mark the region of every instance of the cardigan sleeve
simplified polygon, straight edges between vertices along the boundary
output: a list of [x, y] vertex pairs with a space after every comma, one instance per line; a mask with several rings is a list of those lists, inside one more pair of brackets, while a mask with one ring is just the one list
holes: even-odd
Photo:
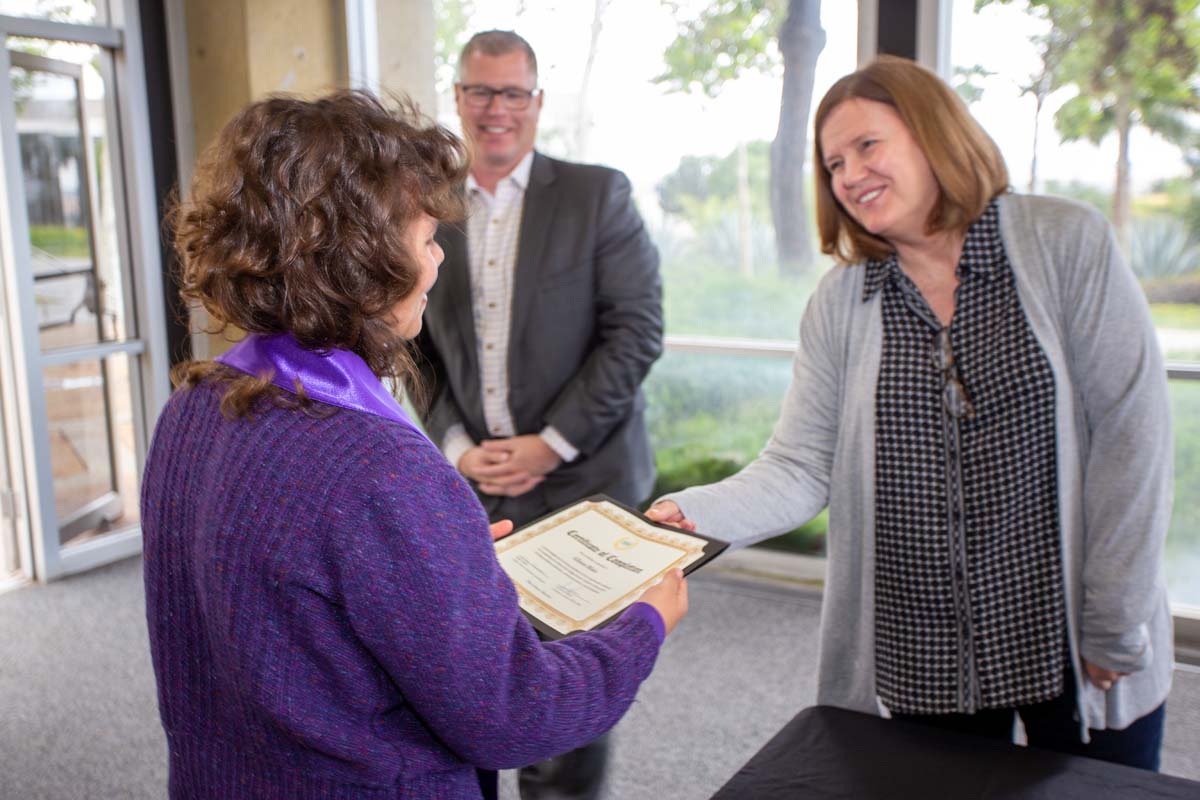
[[799, 344], [793, 362], [793, 376], [772, 436], [758, 457], [738, 473], [715, 484], [690, 488], [663, 498], [675, 501], [697, 528], [741, 547], [778, 535], [809, 521], [828, 504], [830, 479], [840, 423], [842, 376], [845, 368], [844, 343], [847, 322], [840, 301], [846, 294], [842, 283], [850, 279], [845, 267], [829, 274], [809, 302], [801, 320]]
[[370, 465], [362, 466], [342, 502], [344, 539], [335, 552], [336, 583], [352, 628], [420, 719], [461, 759], [478, 767], [498, 769], [522, 766], [583, 745], [610, 728], [631, 705], [639, 686], [652, 669], [663, 635], [643, 608], [635, 608], [604, 629], [543, 644], [519, 610], [515, 588], [498, 563], [485, 514], [470, 488], [431, 446], [411, 435], [401, 448], [378, 447]]
[[1173, 478], [1173, 442], [1168, 391], [1164, 366], [1145, 296], [1117, 246], [1111, 227], [1098, 213], [1081, 210], [1071, 256], [1063, 273], [1064, 321], [1072, 374], [1083, 413], [1088, 443], [1083, 485], [1084, 551], [1081, 638], [1081, 657], [1107, 669], [1130, 672], [1146, 668], [1153, 658], [1149, 626], [1158, 604], [1162, 553], [1171, 513]]

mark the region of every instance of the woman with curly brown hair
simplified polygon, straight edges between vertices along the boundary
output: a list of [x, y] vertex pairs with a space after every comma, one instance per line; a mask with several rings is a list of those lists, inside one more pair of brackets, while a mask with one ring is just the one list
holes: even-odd
[[433, 239], [438, 221], [461, 215], [458, 187], [467, 166], [462, 142], [440, 127], [423, 128], [364, 93], [342, 92], [312, 102], [278, 96], [253, 104], [235, 118], [202, 160], [190, 197], [172, 212], [186, 298], [200, 302], [215, 322], [250, 334], [216, 361], [188, 364], [157, 426], [146, 469], [142, 505], [148, 621], [161, 713], [170, 751], [170, 795], [174, 798], [307, 798], [480, 797], [477, 770], [518, 767], [579, 746], [610, 728], [629, 706], [666, 636], [686, 611], [686, 584], [674, 574], [606, 629], [543, 645], [520, 613], [514, 589], [496, 560], [486, 517], [471, 489], [404, 413], [381, 379], [418, 389], [407, 342], [415, 335], [443, 253]]

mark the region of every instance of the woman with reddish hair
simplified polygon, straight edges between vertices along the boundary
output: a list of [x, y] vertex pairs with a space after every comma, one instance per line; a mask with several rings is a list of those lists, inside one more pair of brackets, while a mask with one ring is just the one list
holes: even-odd
[[785, 532], [829, 507], [828, 572], [823, 610], [818, 701], [1011, 741], [1019, 715], [1031, 745], [1157, 769], [1172, 666], [1171, 620], [1161, 556], [1171, 512], [1172, 444], [1166, 374], [1146, 302], [1102, 215], [1065, 199], [1011, 194], [1002, 156], [953, 90], [937, 76], [908, 60], [885, 56], [835, 83], [815, 113], [817, 216], [823, 251], [842, 263], [825, 276], [804, 313], [791, 387], [773, 437], [757, 460], [724, 482], [686, 490], [656, 503], [649, 516], [750, 541]]

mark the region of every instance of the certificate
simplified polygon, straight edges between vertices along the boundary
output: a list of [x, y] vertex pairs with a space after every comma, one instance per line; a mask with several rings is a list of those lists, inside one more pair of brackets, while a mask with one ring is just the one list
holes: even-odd
[[658, 524], [609, 498], [598, 495], [560, 509], [516, 531], [496, 543], [498, 559], [516, 587], [523, 612], [546, 638], [556, 639], [575, 632], [596, 629], [615, 618], [670, 569], [680, 566], [687, 574], [716, 556], [727, 545], [705, 536]]

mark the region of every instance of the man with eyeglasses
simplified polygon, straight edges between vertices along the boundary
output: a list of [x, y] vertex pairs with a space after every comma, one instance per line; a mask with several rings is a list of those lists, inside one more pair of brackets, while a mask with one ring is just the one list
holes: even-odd
[[[437, 237], [446, 254], [437, 283], [429, 293], [425, 327], [419, 342], [433, 396], [423, 420], [432, 439], [474, 487], [493, 521], [510, 518], [518, 527], [571, 502], [600, 492], [633, 507], [644, 501], [652, 489], [656, 469], [645, 424], [641, 384], [662, 348], [661, 284], [658, 254], [632, 201], [630, 182], [618, 170], [551, 159], [533, 149], [544, 94], [537, 86], [537, 58], [527, 41], [510, 31], [476, 33], [461, 52], [455, 95], [464, 135], [472, 145], [473, 162], [467, 186], [470, 216], [463, 227], [442, 226]], [[608, 751], [603, 738], [588, 747], [522, 770], [519, 779], [523, 799], [598, 797]]]

